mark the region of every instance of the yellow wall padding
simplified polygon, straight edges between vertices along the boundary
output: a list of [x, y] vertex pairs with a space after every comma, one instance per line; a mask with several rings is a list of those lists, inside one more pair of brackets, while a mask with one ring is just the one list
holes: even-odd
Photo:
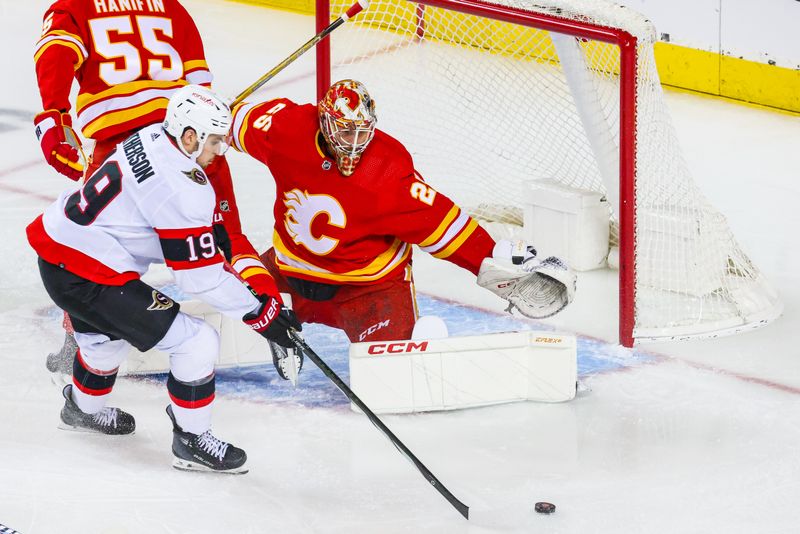
[[241, 3], [258, 5], [306, 14], [314, 14], [315, 10], [315, 0], [234, 0]]
[[[772, 107], [793, 112], [800, 112], [800, 70], [780, 67], [666, 43], [658, 42], [655, 46], [655, 55], [661, 82], [666, 85]], [[515, 40], [517, 30], [511, 25], [494, 21], [481, 21], [469, 33], [473, 35], [493, 35], [496, 39], [489, 45], [489, 51], [502, 51], [508, 49], [507, 44]], [[237, 0], [246, 3], [255, 4], [307, 14], [313, 14], [315, 10], [315, 0]], [[538, 61], [551, 61], [553, 57], [549, 44], [549, 39], [536, 39], [519, 51]], [[449, 21], [446, 25], [436, 24], [435, 19], [425, 29], [431, 37], [448, 40], [448, 28], [458, 27]], [[341, 4], [347, 7], [351, 4], [350, 0], [343, 1], [337, 0], [332, 7], [332, 16], [337, 16]], [[414, 31], [414, 21], [398, 21], [403, 31]], [[453, 12], [449, 15], [456, 21], [465, 18], [463, 14]], [[459, 44], [468, 45], [469, 35], [461, 35]], [[601, 43], [595, 43], [595, 47], [607, 46]], [[481, 46], [486, 47], [488, 42], [483, 40]]]

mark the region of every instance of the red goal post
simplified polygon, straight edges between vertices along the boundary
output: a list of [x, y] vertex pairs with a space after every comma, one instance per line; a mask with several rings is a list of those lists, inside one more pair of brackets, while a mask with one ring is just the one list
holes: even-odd
[[[513, 123], [506, 143], [512, 143], [520, 129], [539, 129], [539, 123], [567, 122], [573, 130], [587, 129], [562, 145], [552, 140], [572, 136], [560, 130], [538, 132], [528, 147], [530, 152], [554, 151], [553, 159], [583, 159], [572, 175], [594, 174], [598, 177], [551, 176], [558, 182], [608, 194], [619, 247], [619, 342], [631, 347], [636, 339], [672, 339], [718, 335], [764, 324], [781, 313], [780, 301], [735, 242], [723, 218], [702, 197], [685, 169], [663, 101], [653, 58], [654, 27], [640, 15], [605, 0], [419, 0], [372, 0], [372, 5], [345, 29], [317, 46], [317, 92], [320, 97], [330, 84], [332, 70], [337, 78], [355, 77], [365, 82], [377, 101], [381, 120], [394, 126], [388, 130], [410, 146], [423, 175], [462, 205], [469, 208], [471, 183], [497, 180], [483, 175], [471, 180], [439, 182], [437, 172], [427, 172], [432, 163], [416, 155], [415, 137], [393, 118], [386, 119], [383, 103], [405, 99], [422, 78], [440, 78], [439, 86], [450, 85], [450, 77], [465, 77], [464, 89], [434, 101], [439, 108], [473, 90], [473, 95], [451, 109], [452, 125], [431, 139], [439, 140], [452, 130], [465, 138], [473, 133], [457, 123], [466, 106], [487, 106], [477, 95], [523, 79], [531, 91], [530, 100], [545, 100], [538, 91], [553, 93], [553, 111], [532, 113], [527, 122]], [[504, 180], [474, 194], [475, 198], [508, 186], [513, 189], [531, 173], [537, 178], [557, 173], [558, 161], [538, 162], [549, 171], [540, 171], [529, 161], [520, 158], [513, 163], [518, 171], [501, 171]], [[564, 64], [559, 80], [530, 74], [533, 65], [546, 70], [566, 59], [569, 51], [554, 36], [571, 36], [588, 76]], [[336, 0], [317, 0], [317, 29], [325, 27], [344, 4]], [[412, 68], [417, 79], [395, 93], [390, 92]], [[521, 103], [518, 90], [503, 95], [512, 111]], [[704, 249], [714, 242], [723, 242], [725, 248], [707, 258]], [[394, 110], [418, 109], [426, 104], [410, 100]], [[424, 116], [408, 128], [415, 133], [427, 126]], [[602, 101], [594, 111], [583, 109], [590, 100]], [[592, 43], [606, 43], [617, 51], [612, 54], [607, 46], [598, 52]], [[589, 96], [576, 94], [576, 84], [588, 87]], [[508, 160], [501, 146], [487, 151]], [[464, 53], [472, 54], [468, 60], [446, 58]], [[479, 208], [478, 218], [494, 219]], [[606, 124], [596, 132], [591, 131], [597, 121]], [[464, 151], [482, 150], [480, 143]], [[429, 53], [446, 59], [426, 59]], [[399, 61], [381, 66], [396, 56]], [[677, 195], [670, 195], [674, 181]], [[666, 160], [665, 170], [656, 169]], [[636, 224], [640, 212], [644, 222]]]

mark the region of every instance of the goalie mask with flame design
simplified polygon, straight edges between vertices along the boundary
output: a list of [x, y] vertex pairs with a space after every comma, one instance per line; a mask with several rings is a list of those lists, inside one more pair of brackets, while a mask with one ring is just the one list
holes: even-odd
[[375, 105], [366, 88], [362, 83], [354, 80], [342, 80], [333, 84], [318, 105], [318, 110], [321, 130], [329, 148], [335, 156], [339, 170], [344, 176], [351, 176], [363, 153], [374, 136], [377, 119], [375, 113]]

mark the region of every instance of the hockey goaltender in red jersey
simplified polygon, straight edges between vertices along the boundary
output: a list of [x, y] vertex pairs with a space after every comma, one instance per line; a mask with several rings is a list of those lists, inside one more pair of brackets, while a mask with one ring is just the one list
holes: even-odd
[[39, 268], [45, 289], [56, 304], [68, 313], [74, 326], [78, 350], [71, 384], [64, 388], [65, 403], [61, 413], [62, 427], [111, 434], [129, 434], [135, 430], [134, 418], [123, 410], [106, 406], [120, 365], [132, 346], [144, 352], [154, 347], [169, 354], [170, 368], [167, 386], [171, 402], [166, 409], [173, 423], [173, 465], [179, 469], [233, 472], [246, 472], [244, 451], [215, 437], [211, 432], [211, 410], [215, 395], [215, 366], [220, 344], [216, 330], [204, 321], [181, 312], [180, 305], [139, 279], [152, 263], [166, 263], [183, 291], [211, 304], [220, 312], [245, 323], [271, 341], [286, 346], [291, 345], [287, 328], [302, 329], [291, 312], [283, 306], [274, 284], [257, 298], [238, 277], [227, 270], [212, 228], [216, 195], [204, 171], [227, 147], [232, 117], [228, 108], [212, 91], [193, 84], [177, 90], [169, 101], [164, 122], [141, 129], [119, 144], [80, 189], [67, 191], [27, 228], [28, 240], [39, 256]]
[[[203, 44], [197, 28], [189, 13], [177, 0], [118, 2], [102, 0], [57, 0], [44, 13], [42, 34], [34, 50], [35, 67], [43, 109], [33, 120], [45, 159], [59, 172], [74, 180], [93, 175], [109, 153], [132, 133], [145, 126], [162, 123], [169, 96], [189, 83], [210, 87], [213, 78], [206, 61]], [[224, 157], [218, 157], [205, 171], [216, 193], [214, 222], [218, 240], [232, 266], [259, 292], [268, 289], [271, 282], [252, 245], [242, 232], [229, 168]], [[48, 357], [48, 369], [66, 374], [71, 373], [76, 347], [65, 319], [68, 332], [63, 349]], [[86, 148], [93, 147], [85, 174], [72, 127], [70, 95], [73, 80], [79, 85], [76, 106], [77, 126], [88, 143]]]
[[[261, 256], [282, 291], [291, 294], [293, 308], [301, 322], [321, 323], [344, 330], [352, 342], [409, 339], [418, 318], [411, 269], [412, 243], [438, 258], [452, 262], [478, 276], [478, 283], [510, 301], [525, 315], [542, 318], [558, 312], [571, 301], [575, 284], [574, 273], [556, 258], [537, 260], [534, 248], [505, 241], [496, 243], [478, 223], [449, 199], [424, 181], [403, 144], [377, 128], [374, 102], [361, 82], [346, 79], [333, 84], [318, 105], [299, 105], [284, 98], [256, 104], [245, 103], [234, 109], [233, 146], [267, 165], [276, 182], [273, 247]], [[274, 358], [287, 359], [278, 346], [273, 346]], [[303, 362], [295, 355], [298, 367]]]

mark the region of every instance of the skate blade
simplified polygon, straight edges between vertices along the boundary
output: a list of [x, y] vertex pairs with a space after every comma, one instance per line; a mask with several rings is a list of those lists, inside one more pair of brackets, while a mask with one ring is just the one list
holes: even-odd
[[127, 434], [107, 434], [100, 431], [78, 426], [70, 425], [62, 421], [58, 426], [58, 429], [63, 430], [74, 432], [92, 434], [108, 436], [129, 436], [135, 434], [135, 430]]
[[299, 370], [297, 366], [297, 362], [293, 354], [287, 358], [287, 364], [286, 369], [289, 380], [293, 387], [297, 388], [298, 384], [298, 378]]
[[184, 471], [205, 472], [209, 473], [232, 474], [245, 474], [249, 472], [249, 468], [244, 466], [245, 465], [227, 470], [215, 470], [201, 464], [181, 459], [177, 457], [173, 459], [172, 466], [176, 469]]
[[66, 423], [62, 422], [58, 425], [58, 429], [74, 432], [96, 434], [102, 434], [98, 431], [94, 430], [83, 427], [70, 425]]

